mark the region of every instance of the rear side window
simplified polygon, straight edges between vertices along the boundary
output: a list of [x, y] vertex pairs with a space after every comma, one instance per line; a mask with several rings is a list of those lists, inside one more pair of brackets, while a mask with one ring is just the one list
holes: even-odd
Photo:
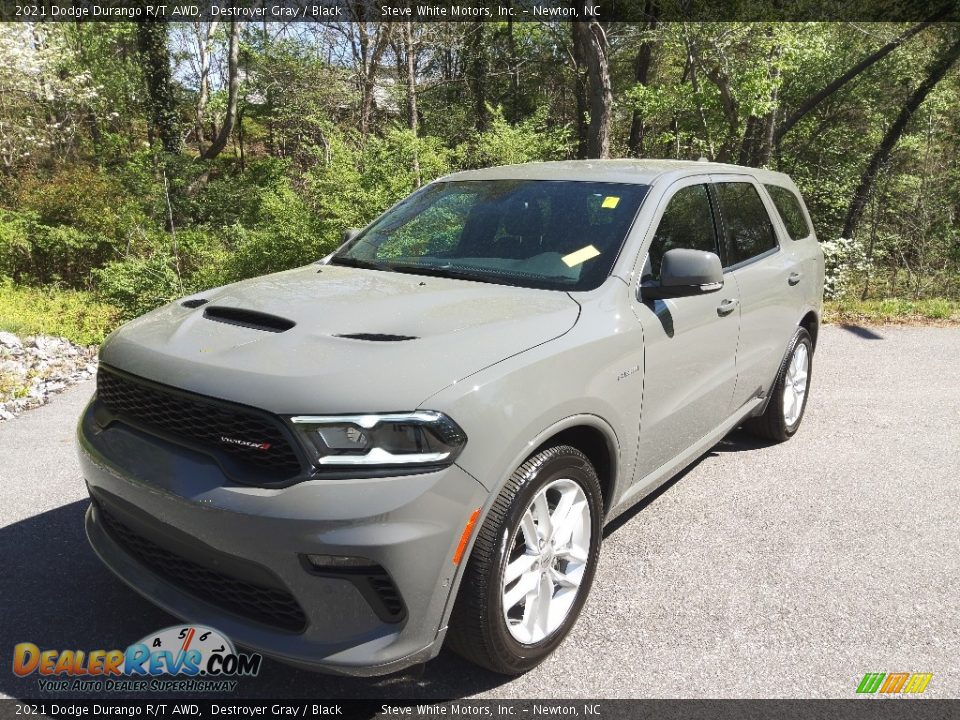
[[697, 185], [682, 188], [671, 198], [657, 228], [649, 253], [650, 271], [653, 279], [659, 280], [663, 255], [670, 250], [678, 248], [703, 250], [711, 252], [717, 252], [715, 227], [709, 195], [705, 185]]
[[730, 182], [715, 185], [723, 228], [721, 247], [724, 266], [728, 267], [748, 260], [764, 253], [778, 246], [773, 226], [765, 206], [753, 185], [746, 182]]
[[812, 233], [804, 213], [799, 198], [790, 190], [784, 187], [775, 185], [765, 185], [768, 192], [783, 221], [789, 236], [794, 240], [806, 238]]

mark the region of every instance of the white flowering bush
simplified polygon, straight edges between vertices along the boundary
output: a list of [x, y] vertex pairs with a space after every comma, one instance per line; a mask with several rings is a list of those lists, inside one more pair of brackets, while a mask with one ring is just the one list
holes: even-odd
[[67, 72], [67, 65], [73, 54], [64, 41], [63, 33], [55, 27], [33, 23], [0, 23], [0, 104], [0, 163], [7, 168], [11, 168], [43, 151], [69, 143], [80, 123], [84, 107], [98, 97], [89, 72]]
[[852, 238], [840, 238], [824, 241], [821, 244], [825, 259], [825, 275], [824, 296], [829, 299], [836, 299], [844, 296], [855, 276], [865, 273], [869, 264], [861, 242]]

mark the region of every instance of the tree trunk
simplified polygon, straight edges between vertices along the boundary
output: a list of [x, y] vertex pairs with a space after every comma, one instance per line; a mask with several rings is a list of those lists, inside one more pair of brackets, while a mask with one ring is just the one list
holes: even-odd
[[[518, 122], [521, 116], [520, 74], [514, 30], [513, 19], [512, 15], [507, 17], [508, 47], [509, 69], [511, 92], [511, 101], [510, 105], [511, 109], [509, 118], [511, 122]], [[513, 10], [512, 0], [506, 0], [506, 5], [508, 9]]]
[[180, 151], [182, 143], [179, 131], [179, 124], [171, 82], [170, 59], [167, 44], [167, 24], [149, 20], [145, 20], [136, 26], [137, 42], [139, 52], [141, 56], [148, 98], [149, 118], [149, 127], [167, 152], [176, 153]]
[[576, 129], [577, 137], [576, 158], [581, 159], [588, 157], [588, 145], [589, 139], [587, 81], [585, 71], [585, 62], [581, 46], [575, 35], [576, 31], [573, 22], [572, 27], [572, 56], [574, 71], [574, 91], [576, 110]]
[[[612, 89], [607, 52], [607, 37], [601, 25], [595, 19], [587, 22], [573, 22], [574, 43], [580, 45], [580, 50], [586, 66], [589, 93], [588, 94], [590, 117], [588, 132], [587, 158], [608, 158], [610, 154], [610, 139], [612, 115]], [[592, 0], [587, 0], [585, 7], [588, 11], [595, 6]]]
[[[653, 44], [650, 39], [644, 39], [638, 49], [634, 67], [635, 75], [635, 80], [639, 85], [647, 86], [649, 82], [650, 69], [652, 64]], [[643, 157], [644, 146], [645, 125], [643, 115], [636, 108], [632, 114], [631, 125], [628, 143], [629, 155], [636, 157]], [[644, 30], [651, 33], [656, 30], [658, 24], [656, 14], [659, 10], [655, 3], [651, 2], [647, 4], [646, 13], [652, 17]]]
[[[407, 106], [409, 127], [416, 141], [418, 134], [418, 116], [416, 82], [416, 60], [412, 21], [407, 21], [404, 26], [404, 39], [406, 63]], [[416, 144], [413, 149], [413, 167], [417, 187], [422, 186], [422, 180], [417, 147]]]
[[910, 96], [893, 123], [887, 131], [862, 176], [859, 185], [852, 198], [842, 232], [842, 237], [851, 238], [854, 234], [879, 171], [896, 145], [913, 115], [929, 94], [946, 74], [960, 56], [960, 38], [931, 64], [925, 78]]
[[195, 30], [197, 38], [199, 73], [199, 90], [196, 111], [197, 122], [196, 131], [198, 150], [203, 153], [203, 146], [206, 142], [204, 124], [204, 120], [209, 97], [209, 78], [211, 55], [211, 41], [220, 21], [212, 21], [208, 23], [195, 23]]
[[235, 20], [230, 21], [228, 61], [228, 92], [227, 109], [224, 121], [210, 147], [200, 156], [204, 159], [211, 160], [217, 157], [227, 145], [236, 121], [239, 91], [239, 23]]
[[486, 86], [486, 76], [488, 72], [488, 65], [487, 50], [485, 40], [485, 21], [479, 20], [474, 22], [468, 31], [467, 49], [469, 57], [467, 64], [467, 82], [473, 97], [475, 113], [475, 128], [477, 132], [484, 132], [487, 128], [489, 119], [487, 109]]
[[790, 116], [786, 118], [777, 130], [773, 138], [773, 146], [778, 145], [782, 139], [801, 119], [814, 109], [823, 101], [895, 49], [949, 11], [949, 5], [946, 5], [928, 20], [917, 24], [873, 53], [865, 57], [819, 91], [806, 98]]
[[371, 11], [371, 4], [367, 2], [347, 3], [351, 10], [351, 21], [348, 25], [350, 44], [358, 74], [361, 94], [360, 123], [361, 134], [364, 138], [370, 133], [375, 99], [375, 91], [383, 54], [390, 45], [392, 29], [390, 23], [376, 22], [368, 22], [366, 19]]

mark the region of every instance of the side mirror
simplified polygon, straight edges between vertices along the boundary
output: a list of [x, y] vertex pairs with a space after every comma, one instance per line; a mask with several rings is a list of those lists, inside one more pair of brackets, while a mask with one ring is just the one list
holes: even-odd
[[719, 291], [723, 286], [723, 274], [720, 259], [717, 254], [705, 251], [677, 248], [664, 253], [661, 264], [660, 280], [658, 284], [640, 285], [639, 293], [641, 300], [674, 298], [704, 294]]
[[344, 231], [342, 237], [342, 244], [348, 243], [357, 237], [360, 233], [362, 229], [354, 228], [349, 228]]

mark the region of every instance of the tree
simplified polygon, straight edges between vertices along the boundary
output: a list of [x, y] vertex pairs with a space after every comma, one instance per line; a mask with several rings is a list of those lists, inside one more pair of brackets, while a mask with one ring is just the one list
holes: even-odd
[[224, 119], [216, 136], [210, 146], [201, 155], [202, 159], [211, 160], [217, 157], [226, 146], [233, 131], [238, 115], [239, 81], [239, 23], [233, 18], [230, 23], [229, 36], [228, 63], [227, 71], [228, 77], [228, 91], [227, 106]]
[[339, 26], [346, 37], [351, 50], [361, 95], [359, 125], [361, 134], [364, 138], [369, 134], [375, 101], [375, 92], [384, 54], [389, 46], [393, 29], [391, 23], [379, 22], [371, 22], [367, 20], [372, 11], [372, 4], [367, 0], [357, 0], [349, 4], [352, 21]]
[[204, 127], [207, 107], [210, 95], [210, 72], [212, 52], [212, 41], [219, 25], [219, 20], [208, 22], [199, 22], [193, 23], [193, 29], [196, 39], [196, 70], [198, 86], [198, 93], [196, 107], [196, 134], [198, 147], [202, 154], [205, 141], [205, 131]]
[[[416, 143], [418, 136], [418, 116], [416, 78], [416, 55], [413, 25], [412, 21], [407, 20], [402, 29], [404, 46], [406, 90], [408, 126]], [[417, 188], [422, 184], [418, 149], [414, 145], [413, 154], [413, 167], [416, 178]]]
[[137, 24], [137, 36], [138, 48], [141, 56], [148, 98], [150, 129], [158, 138], [164, 150], [170, 153], [178, 153], [182, 146], [179, 117], [171, 81], [170, 59], [167, 43], [167, 24], [148, 19]]
[[960, 57], [960, 37], [942, 53], [929, 67], [923, 80], [910, 95], [894, 121], [886, 132], [867, 166], [853, 195], [846, 218], [841, 237], [852, 238], [855, 233], [878, 173], [899, 141], [914, 114], [931, 92]]
[[915, 25], [874, 52], [869, 54], [825, 86], [805, 99], [780, 125], [774, 135], [772, 144], [777, 145], [782, 139], [797, 123], [825, 100], [876, 63], [922, 30], [931, 25], [934, 21], [948, 12], [950, 6], [944, 6], [931, 19]]
[[[573, 41], [584, 61], [588, 83], [589, 121], [586, 156], [592, 158], [608, 158], [610, 154], [611, 131], [613, 98], [609, 64], [607, 53], [608, 48], [607, 37], [603, 27], [595, 19], [585, 22], [572, 22]], [[588, 0], [584, 10], [590, 14], [595, 5], [592, 0]]]
[[[639, 46], [634, 64], [634, 78], [637, 84], [644, 87], [649, 84], [653, 53], [653, 42], [649, 35], [656, 31], [658, 22], [656, 14], [658, 10], [655, 2], [650, 1], [647, 5], [646, 14], [652, 17], [645, 26], [644, 37]], [[628, 142], [628, 148], [631, 155], [639, 157], [643, 155], [645, 125], [643, 113], [636, 107], [632, 113], [630, 130]]]
[[482, 19], [472, 22], [469, 32], [467, 45], [468, 61], [467, 80], [473, 99], [476, 132], [483, 132], [488, 128], [489, 115], [487, 105], [487, 77], [489, 70], [489, 60], [486, 42], [486, 24]]

